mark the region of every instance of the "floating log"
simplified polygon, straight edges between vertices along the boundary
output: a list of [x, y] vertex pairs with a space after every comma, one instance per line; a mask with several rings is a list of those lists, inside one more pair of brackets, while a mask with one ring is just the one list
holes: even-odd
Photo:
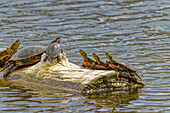
[[42, 61], [32, 66], [16, 70], [9, 75], [13, 77], [18, 75], [20, 76], [22, 80], [32, 83], [41, 84], [62, 89], [79, 92], [84, 93], [92, 93], [113, 89], [119, 89], [134, 88], [138, 87], [140, 88], [144, 87], [144, 84], [139, 80], [137, 76], [131, 76], [129, 73], [125, 72], [119, 72], [111, 70], [97, 70], [87, 69], [69, 62], [67, 58], [66, 58], [64, 62], [57, 62], [54, 64], [52, 64], [47, 61]]

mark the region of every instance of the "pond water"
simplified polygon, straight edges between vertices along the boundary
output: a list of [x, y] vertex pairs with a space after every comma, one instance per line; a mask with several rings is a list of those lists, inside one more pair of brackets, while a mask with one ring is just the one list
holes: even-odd
[[85, 50], [91, 58], [92, 52], [98, 54], [103, 61], [107, 60], [104, 54], [106, 50], [116, 59], [122, 62], [126, 62], [131, 65], [137, 70], [146, 86], [141, 89], [135, 89], [128, 91], [114, 92], [104, 93], [99, 95], [85, 96], [78, 94], [45, 88], [39, 86], [35, 87], [27, 87], [23, 85], [17, 84], [11, 82], [7, 83], [0, 81], [0, 112], [23, 113], [41, 112], [48, 113], [54, 112], [58, 113], [75, 112], [86, 112], [90, 113], [97, 112], [154, 112], [166, 113], [170, 112], [170, 37], [170, 0], [21, 0], [0, 0], [0, 47], [3, 48], [9, 47], [10, 44], [17, 39], [21, 39], [22, 42], [20, 48], [32, 45], [42, 45], [47, 46], [55, 37], [60, 36], [62, 37], [62, 45], [70, 62], [81, 65], [82, 59], [78, 52], [81, 49]]

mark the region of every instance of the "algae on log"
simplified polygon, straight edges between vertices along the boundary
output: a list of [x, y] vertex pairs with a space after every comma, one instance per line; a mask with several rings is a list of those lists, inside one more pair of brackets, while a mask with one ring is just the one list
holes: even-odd
[[10, 74], [15, 75], [20, 75], [24, 80], [35, 83], [40, 84], [44, 84], [49, 86], [56, 87], [63, 89], [86, 93], [89, 92], [96, 92], [109, 89], [125, 88], [138, 87], [144, 87], [144, 84], [136, 77], [138, 76], [130, 76], [130, 74], [125, 72], [118, 72], [110, 70], [96, 70], [86, 69], [82, 67], [76, 65], [72, 63], [68, 62], [66, 58], [67, 62], [65, 63], [61, 63], [51, 64], [47, 62], [40, 62], [37, 64], [30, 67], [25, 68], [18, 70], [15, 71]]

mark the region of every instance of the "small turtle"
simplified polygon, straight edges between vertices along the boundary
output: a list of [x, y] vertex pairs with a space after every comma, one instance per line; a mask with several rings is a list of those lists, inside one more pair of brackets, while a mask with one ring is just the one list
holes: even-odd
[[93, 58], [96, 60], [92, 66], [91, 68], [99, 69], [104, 70], [109, 70], [108, 65], [101, 61], [99, 57], [99, 56], [94, 53], [92, 53]]
[[21, 42], [19, 38], [18, 40], [17, 40], [12, 44], [10, 48], [6, 48], [5, 50], [0, 51], [0, 67], [3, 67], [4, 66], [6, 61], [10, 59], [12, 56], [12, 55], [16, 53], [19, 46]]
[[110, 66], [107, 66], [111, 69], [114, 69], [115, 70], [127, 72], [131, 75], [134, 75], [139, 76], [137, 77], [141, 80], [140, 76], [137, 74], [137, 72], [122, 64], [117, 62], [114, 60], [113, 59], [111, 55], [107, 52], [105, 52], [106, 57], [110, 60], [105, 62]]
[[[13, 71], [16, 67], [20, 67], [25, 66], [32, 65], [40, 61], [41, 59], [41, 55], [46, 52], [46, 53], [49, 58], [52, 58], [57, 57], [58, 53], [59, 55], [59, 51], [63, 51], [62, 50], [60, 45], [58, 49], [58, 47], [59, 41], [57, 41], [61, 38], [58, 38], [51, 42], [51, 43], [47, 48], [43, 46], [29, 46], [24, 48], [20, 50], [15, 54], [11, 57], [12, 58], [8, 60], [6, 65], [2, 71], [5, 69], [6, 69], [3, 74], [3, 77], [6, 78], [7, 78], [8, 74]], [[50, 51], [53, 50], [54, 50], [54, 52]], [[54, 53], [55, 51], [56, 53], [56, 54]], [[54, 57], [51, 56], [54, 55]], [[58, 43], [55, 43], [56, 42]]]
[[63, 52], [63, 50], [60, 44], [61, 40], [61, 37], [57, 37], [56, 39], [52, 41], [48, 47], [47, 46], [46, 53], [47, 57], [45, 57], [49, 59], [48, 60], [52, 63], [54, 59], [56, 62], [56, 57], [58, 62], [59, 60], [60, 62], [60, 56]]
[[85, 51], [81, 49], [80, 48], [79, 52], [82, 57], [83, 57], [83, 61], [82, 66], [88, 68], [90, 68], [94, 62], [95, 61], [89, 58], [88, 57]]

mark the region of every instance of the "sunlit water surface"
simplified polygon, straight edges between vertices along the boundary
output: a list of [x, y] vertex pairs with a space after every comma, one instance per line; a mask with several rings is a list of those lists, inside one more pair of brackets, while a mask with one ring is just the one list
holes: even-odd
[[107, 51], [116, 59], [122, 62], [126, 62], [136, 68], [146, 86], [141, 89], [136, 89], [128, 91], [103, 93], [99, 95], [88, 96], [55, 90], [49, 88], [29, 87], [9, 82], [9, 83], [0, 82], [0, 112], [23, 113], [42, 112], [46, 113], [51, 112], [90, 112], [154, 112], [152, 113], [159, 112], [170, 112], [170, 41], [170, 0], [0, 0], [0, 47], [3, 48], [9, 47], [10, 44], [17, 39], [21, 39], [22, 42], [20, 48], [32, 45], [42, 45], [47, 46], [55, 37], [60, 36], [62, 37], [62, 45], [70, 61], [78, 65], [81, 65], [82, 59], [78, 53], [79, 49], [84, 49], [88, 54], [91, 57], [93, 51], [100, 56], [103, 61], [107, 60], [103, 52]]

